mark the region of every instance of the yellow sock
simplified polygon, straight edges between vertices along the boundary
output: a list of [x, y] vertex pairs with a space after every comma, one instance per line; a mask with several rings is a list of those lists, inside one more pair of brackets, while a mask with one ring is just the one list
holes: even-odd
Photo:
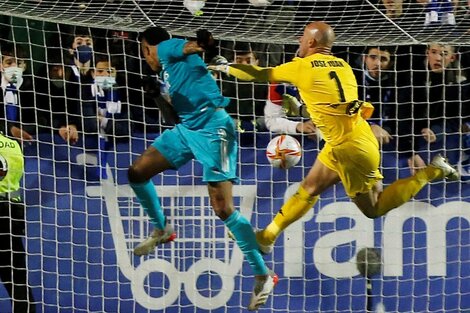
[[382, 216], [391, 210], [398, 207], [407, 202], [419, 192], [426, 184], [435, 179], [443, 177], [443, 170], [430, 166], [429, 166], [419, 171], [413, 176], [406, 178], [397, 180], [389, 186], [380, 194], [377, 205], [377, 212], [378, 216]]
[[261, 244], [268, 245], [274, 243], [279, 234], [292, 223], [299, 219], [314, 206], [319, 196], [311, 196], [301, 185], [296, 194], [293, 195], [282, 207], [276, 215], [272, 222], [262, 231], [257, 234], [257, 239]]

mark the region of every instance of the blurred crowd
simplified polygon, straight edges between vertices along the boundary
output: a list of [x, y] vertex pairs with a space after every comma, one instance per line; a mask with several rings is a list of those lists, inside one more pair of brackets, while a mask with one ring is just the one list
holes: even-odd
[[[35, 140], [40, 133], [58, 135], [64, 143], [75, 144], [89, 140], [103, 150], [111, 149], [116, 141], [127, 141], [135, 133], [158, 133], [166, 126], [160, 115], [155, 97], [166, 92], [160, 88], [160, 81], [140, 56], [137, 33], [124, 31], [87, 28], [0, 16], [0, 33], [1, 61], [0, 131], [24, 142]], [[385, 150], [397, 151], [407, 159], [411, 172], [428, 163], [430, 151], [449, 148], [449, 142], [459, 143], [451, 148], [461, 151], [458, 163], [462, 170], [469, 171], [470, 137], [470, 47], [431, 43], [426, 46], [401, 46], [335, 47], [333, 52], [347, 60], [354, 69], [359, 87], [359, 99], [369, 101], [375, 106], [375, 113], [370, 122], [374, 133]], [[236, 122], [240, 135], [264, 132], [296, 134], [321, 143], [321, 135], [309, 119], [302, 116], [303, 104], [295, 87], [283, 84], [261, 84], [238, 81], [231, 77], [214, 74], [224, 95], [232, 99], [227, 109]], [[221, 41], [218, 52], [231, 62], [274, 66], [294, 58], [298, 46], [226, 41]], [[383, 0], [384, 13], [394, 19], [400, 16], [402, 1]], [[208, 64], [215, 55], [205, 55]], [[293, 106], [298, 111], [291, 115]], [[459, 1], [448, 2], [457, 5]], [[434, 1], [426, 1], [429, 6]]]

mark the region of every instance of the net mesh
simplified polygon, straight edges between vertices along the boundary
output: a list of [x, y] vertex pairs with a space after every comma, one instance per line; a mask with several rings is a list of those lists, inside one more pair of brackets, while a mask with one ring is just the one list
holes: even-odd
[[324, 20], [335, 28], [338, 44], [348, 45], [425, 43], [433, 41], [444, 42], [461, 45], [470, 42], [469, 32], [468, 3], [460, 0], [450, 1], [433, 0], [428, 2], [418, 1], [394, 1], [359, 0], [331, 1], [327, 0], [279, 1], [269, 1], [268, 6], [255, 6], [245, 1], [224, 1], [206, 0], [200, 16], [195, 16], [185, 8], [183, 1], [118, 0], [114, 1], [52, 1], [48, 0], [34, 1], [7, 0], [0, 3], [0, 9], [10, 15], [51, 21], [61, 23], [66, 20], [69, 24], [97, 27], [140, 31], [153, 24], [167, 27], [173, 34], [184, 36], [193, 35], [195, 30], [203, 27], [211, 30], [217, 38], [262, 42], [295, 43], [304, 25], [314, 20]]
[[[202, 312], [241, 312], [248, 303], [253, 282], [251, 270], [211, 209], [199, 162], [190, 162], [177, 171], [168, 171], [153, 179], [166, 213], [177, 232], [179, 239], [146, 257], [135, 257], [131, 250], [148, 235], [152, 227], [133, 194], [127, 179], [127, 166], [167, 127], [150, 95], [155, 82], [139, 53], [136, 30], [141, 30], [154, 23], [165, 26], [175, 35], [190, 37], [200, 26], [212, 30], [220, 40], [218, 53], [233, 61], [251, 51], [255, 52], [260, 65], [276, 65], [292, 59], [297, 48], [296, 38], [306, 22], [322, 18], [334, 24], [339, 40], [333, 53], [344, 58], [356, 71], [360, 98], [380, 104], [377, 109], [384, 121], [393, 138], [389, 144], [382, 146], [381, 168], [387, 184], [410, 175], [409, 158], [418, 154], [425, 164], [440, 152], [465, 175], [457, 182], [435, 182], [423, 189], [411, 202], [379, 219], [369, 220], [351, 203], [342, 186], [338, 185], [323, 193], [317, 205], [298, 222], [291, 225], [279, 239], [272, 255], [266, 257], [269, 266], [279, 274], [280, 282], [263, 312], [364, 312], [369, 305], [377, 312], [464, 312], [470, 310], [468, 282], [470, 278], [470, 189], [469, 138], [467, 124], [469, 117], [469, 50], [461, 1], [456, 12], [456, 26], [423, 27], [425, 16], [423, 7], [404, 2], [410, 15], [396, 26], [382, 14], [381, 3], [365, 1], [274, 1], [267, 7], [255, 7], [246, 2], [206, 1], [202, 16], [195, 17], [178, 1], [43, 1], [3, 1], [0, 5], [1, 12], [14, 16], [0, 16], [2, 59], [13, 53], [26, 64], [22, 85], [18, 86], [19, 126], [34, 137], [30, 144], [24, 144], [26, 172], [24, 182], [26, 210], [26, 241], [28, 280], [38, 312]], [[265, 157], [266, 145], [277, 134], [267, 128], [265, 109], [269, 86], [236, 81], [231, 77], [217, 76], [223, 95], [232, 99], [228, 110], [238, 125], [240, 185], [234, 186], [234, 206], [258, 228], [265, 227], [287, 198], [295, 193], [303, 176], [307, 174], [323, 144], [317, 136], [303, 136], [291, 130], [301, 144], [303, 154], [300, 163], [287, 171], [273, 168]], [[91, 69], [98, 70], [98, 59], [107, 58], [115, 68], [116, 82], [111, 89], [118, 91], [123, 115], [109, 116], [111, 128], [104, 136], [99, 129], [89, 130], [89, 121], [96, 121], [100, 100], [98, 96], [66, 91], [67, 87], [90, 91], [97, 86], [98, 80], [74, 81], [72, 44], [77, 25], [87, 26], [80, 33], [90, 33], [93, 39]], [[356, 255], [361, 249], [375, 247], [381, 256], [381, 272], [370, 278], [372, 288], [369, 293], [356, 265]], [[365, 71], [366, 59], [382, 60], [371, 52], [370, 47], [389, 52], [388, 66], [380, 65], [381, 79], [370, 80]], [[447, 76], [435, 75], [427, 63], [434, 47], [438, 58], [448, 57]], [[60, 127], [73, 121], [79, 126], [79, 140], [74, 145], [59, 136]], [[436, 143], [425, 141], [419, 127], [423, 124], [435, 126]], [[0, 309], [7, 312], [10, 307], [9, 294], [0, 289]], [[453, 44], [441, 46], [405, 45], [436, 40]], [[431, 110], [431, 115], [407, 110], [414, 106]], [[282, 128], [277, 119], [268, 126]], [[289, 118], [294, 123], [307, 121], [300, 118]]]

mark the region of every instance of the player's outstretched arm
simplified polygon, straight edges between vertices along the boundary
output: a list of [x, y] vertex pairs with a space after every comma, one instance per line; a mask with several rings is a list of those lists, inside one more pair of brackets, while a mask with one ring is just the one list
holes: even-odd
[[208, 66], [208, 69], [215, 71], [222, 72], [228, 75], [233, 76], [241, 80], [255, 82], [270, 82], [270, 74], [271, 68], [266, 68], [253, 65], [243, 64], [214, 64]]

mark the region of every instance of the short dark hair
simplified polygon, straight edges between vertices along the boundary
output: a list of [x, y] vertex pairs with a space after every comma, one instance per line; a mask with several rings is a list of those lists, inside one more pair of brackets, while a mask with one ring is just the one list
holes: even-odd
[[15, 57], [24, 59], [28, 57], [28, 55], [25, 50], [21, 47], [11, 42], [0, 40], [0, 56], [3, 58], [5, 56]]
[[2, 40], [0, 43], [0, 54], [2, 57], [5, 56], [15, 56], [16, 54], [15, 48], [13, 44]]
[[395, 52], [396, 48], [388, 46], [367, 46], [365, 50], [366, 55], [367, 54], [371, 51], [369, 50], [376, 49], [381, 51], [385, 51], [387, 52], [391, 55], [393, 55]]
[[91, 32], [89, 28], [87, 27], [80, 26], [76, 26], [74, 29], [74, 37], [88, 37], [92, 38]]
[[233, 49], [236, 53], [240, 55], [240, 54], [244, 55], [246, 54], [253, 53], [253, 51], [251, 47], [251, 44], [247, 42], [236, 42], [234, 45]]
[[157, 45], [163, 41], [167, 40], [171, 38], [170, 34], [163, 28], [159, 26], [153, 26], [148, 28], [143, 32], [139, 35], [139, 41], [143, 41], [145, 39], [148, 43], [150, 45]]

